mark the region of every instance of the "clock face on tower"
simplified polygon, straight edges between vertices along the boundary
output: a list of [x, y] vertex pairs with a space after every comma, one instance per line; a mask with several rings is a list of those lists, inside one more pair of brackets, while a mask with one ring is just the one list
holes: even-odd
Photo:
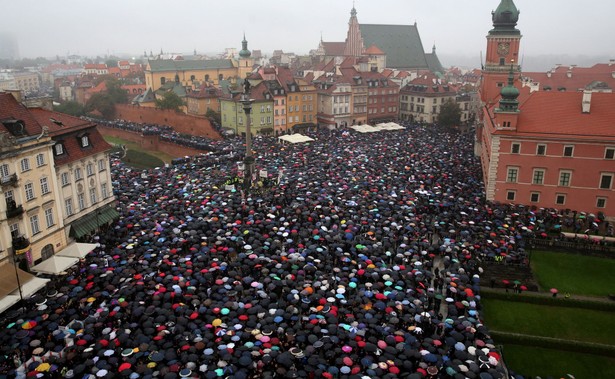
[[497, 48], [497, 53], [501, 56], [506, 56], [509, 52], [510, 44], [507, 42], [499, 42]]

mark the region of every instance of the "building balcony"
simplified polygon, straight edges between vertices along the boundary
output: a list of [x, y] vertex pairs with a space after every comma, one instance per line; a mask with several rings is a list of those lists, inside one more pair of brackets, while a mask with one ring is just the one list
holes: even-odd
[[22, 250], [28, 248], [29, 245], [30, 247], [30, 243], [29, 239], [22, 235], [20, 236], [13, 237], [12, 242], [13, 251], [18, 252], [16, 251]]
[[9, 187], [13, 187], [17, 186], [18, 178], [16, 172], [12, 174], [7, 176], [2, 176], [0, 179], [0, 185], [3, 187], [7, 186]]
[[9, 219], [21, 216], [24, 212], [23, 206], [21, 205], [17, 206], [14, 201], [10, 202], [7, 202], [7, 208], [6, 215], [7, 219]]

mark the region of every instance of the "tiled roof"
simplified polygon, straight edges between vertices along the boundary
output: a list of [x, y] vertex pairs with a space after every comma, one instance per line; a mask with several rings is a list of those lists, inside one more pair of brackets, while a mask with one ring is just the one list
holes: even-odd
[[365, 52], [366, 54], [373, 55], [384, 55], [385, 53], [375, 45], [372, 45], [366, 49]]
[[344, 54], [345, 46], [345, 42], [322, 42], [322, 43], [325, 53], [326, 56], [343, 56]]
[[401, 92], [406, 93], [417, 93], [433, 95], [451, 96], [455, 94], [455, 88], [445, 82], [439, 81], [437, 77], [433, 74], [430, 73], [421, 75], [409, 82], [406, 86], [401, 89]]
[[229, 59], [216, 59], [212, 60], [179, 60], [181, 61], [173, 60], [152, 60], [148, 61], [150, 71], [155, 72], [173, 71], [196, 70], [218, 69], [233, 68], [233, 62]]
[[377, 45], [387, 56], [387, 66], [391, 68], [406, 69], [428, 68], [422, 43], [416, 25], [389, 25], [367, 24], [360, 24], [360, 30], [365, 46]]
[[[42, 128], [38, 121], [34, 118], [28, 108], [27, 108], [16, 100], [10, 93], [0, 92], [0, 120], [10, 120], [12, 119], [24, 121], [26, 134], [30, 136], [41, 134]], [[0, 125], [0, 130], [4, 131], [8, 131], [1, 122]]]
[[615, 66], [601, 65], [596, 65], [590, 68], [580, 67], [560, 67], [548, 73], [544, 72], [524, 72], [523, 76], [529, 78], [540, 84], [540, 88], [542, 91], [545, 87], [549, 87], [553, 90], [565, 89], [567, 91], [575, 91], [582, 90], [593, 82], [598, 81], [604, 82], [611, 89], [615, 90], [615, 78], [613, 74], [615, 71]]
[[[48, 127], [50, 136], [66, 133], [68, 131], [80, 130], [94, 126], [92, 122], [66, 114], [47, 110], [40, 108], [30, 108], [29, 110], [31, 114], [37, 121], [40, 124]], [[50, 120], [53, 119], [63, 124], [61, 126]]]
[[427, 53], [426, 55], [425, 53], [425, 58], [430, 71], [444, 73], [444, 69], [436, 53]]
[[[89, 121], [58, 112], [50, 111], [40, 108], [31, 108], [29, 110], [34, 118], [41, 124], [49, 127], [49, 133], [54, 141], [62, 141], [65, 150], [65, 154], [58, 156], [54, 156], [55, 163], [59, 165], [71, 162], [102, 152], [109, 150], [111, 147], [100, 134], [96, 128], [96, 124]], [[81, 148], [79, 138], [83, 133], [87, 133], [89, 138], [90, 146]], [[63, 124], [62, 126], [50, 120], [52, 119]]]
[[86, 69], [107, 69], [107, 68], [106, 64], [85, 64], [84, 67]]
[[532, 92], [520, 106], [520, 112], [517, 125], [517, 133], [537, 133], [555, 135], [578, 136], [578, 138], [589, 137], [598, 137], [605, 139], [615, 140], [615, 93], [591, 93], [590, 113], [582, 113], [583, 92]]

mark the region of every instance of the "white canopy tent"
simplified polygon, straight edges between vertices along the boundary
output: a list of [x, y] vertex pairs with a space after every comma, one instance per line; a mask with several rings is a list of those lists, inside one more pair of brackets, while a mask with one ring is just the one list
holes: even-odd
[[294, 144], [299, 143], [303, 143], [307, 142], [314, 141], [314, 139], [310, 137], [297, 133], [296, 134], [286, 135], [284, 135], [277, 138], [280, 139], [280, 140]]
[[98, 245], [97, 244], [83, 243], [73, 243], [57, 253], [56, 256], [70, 257], [82, 259], [86, 257], [88, 253], [95, 249]]
[[[16, 267], [11, 263], [7, 263], [0, 265], [0, 313], [9, 308], [20, 300], [21, 296], [25, 299], [30, 297], [42, 288], [45, 287], [49, 279], [39, 278]], [[18, 275], [19, 280], [16, 279]], [[21, 295], [20, 292], [20, 286], [21, 288]]]
[[394, 122], [389, 122], [387, 123], [380, 123], [375, 126], [371, 126], [366, 124], [362, 125], [354, 125], [349, 127], [356, 131], [362, 133], [370, 133], [382, 131], [389, 131], [402, 130], [406, 128]]
[[49, 274], [57, 275], [62, 273], [72, 266], [79, 262], [78, 258], [55, 255], [30, 268], [31, 271]]
[[20, 296], [18, 295], [9, 294], [4, 297], [4, 298], [0, 299], [0, 313], [1, 313], [5, 311], [20, 300]]

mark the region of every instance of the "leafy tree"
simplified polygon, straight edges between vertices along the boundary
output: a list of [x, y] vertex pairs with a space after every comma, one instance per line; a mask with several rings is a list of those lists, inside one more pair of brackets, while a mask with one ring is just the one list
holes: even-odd
[[105, 61], [105, 63], [108, 68], [117, 67], [118, 67], [118, 61], [113, 59], [109, 59]]
[[121, 88], [122, 83], [116, 78], [108, 76], [105, 81], [107, 89], [107, 93], [114, 103], [128, 103], [128, 98], [127, 94], [125, 90]]
[[67, 114], [78, 117], [84, 115], [85, 111], [83, 106], [77, 102], [73, 101], [68, 101], [56, 106], [54, 106], [54, 111]]
[[443, 126], [450, 127], [459, 125], [461, 117], [461, 110], [459, 106], [456, 102], [449, 98], [445, 103], [441, 105], [440, 110], [438, 117], [438, 123]]
[[167, 91], [169, 92], [165, 92], [162, 99], [156, 99], [155, 103], [157, 108], [162, 109], [170, 109], [174, 110], [179, 111], [181, 106], [183, 105], [183, 101], [176, 93], [172, 91]]
[[109, 119], [114, 119], [115, 113], [115, 104], [109, 95], [105, 93], [96, 93], [89, 99], [85, 107], [85, 112], [88, 113], [95, 111], [98, 111], [104, 118]]
[[217, 112], [210, 108], [209, 108], [206, 113], [205, 116], [210, 119], [211, 119], [220, 125], [221, 123], [221, 116], [220, 112]]

